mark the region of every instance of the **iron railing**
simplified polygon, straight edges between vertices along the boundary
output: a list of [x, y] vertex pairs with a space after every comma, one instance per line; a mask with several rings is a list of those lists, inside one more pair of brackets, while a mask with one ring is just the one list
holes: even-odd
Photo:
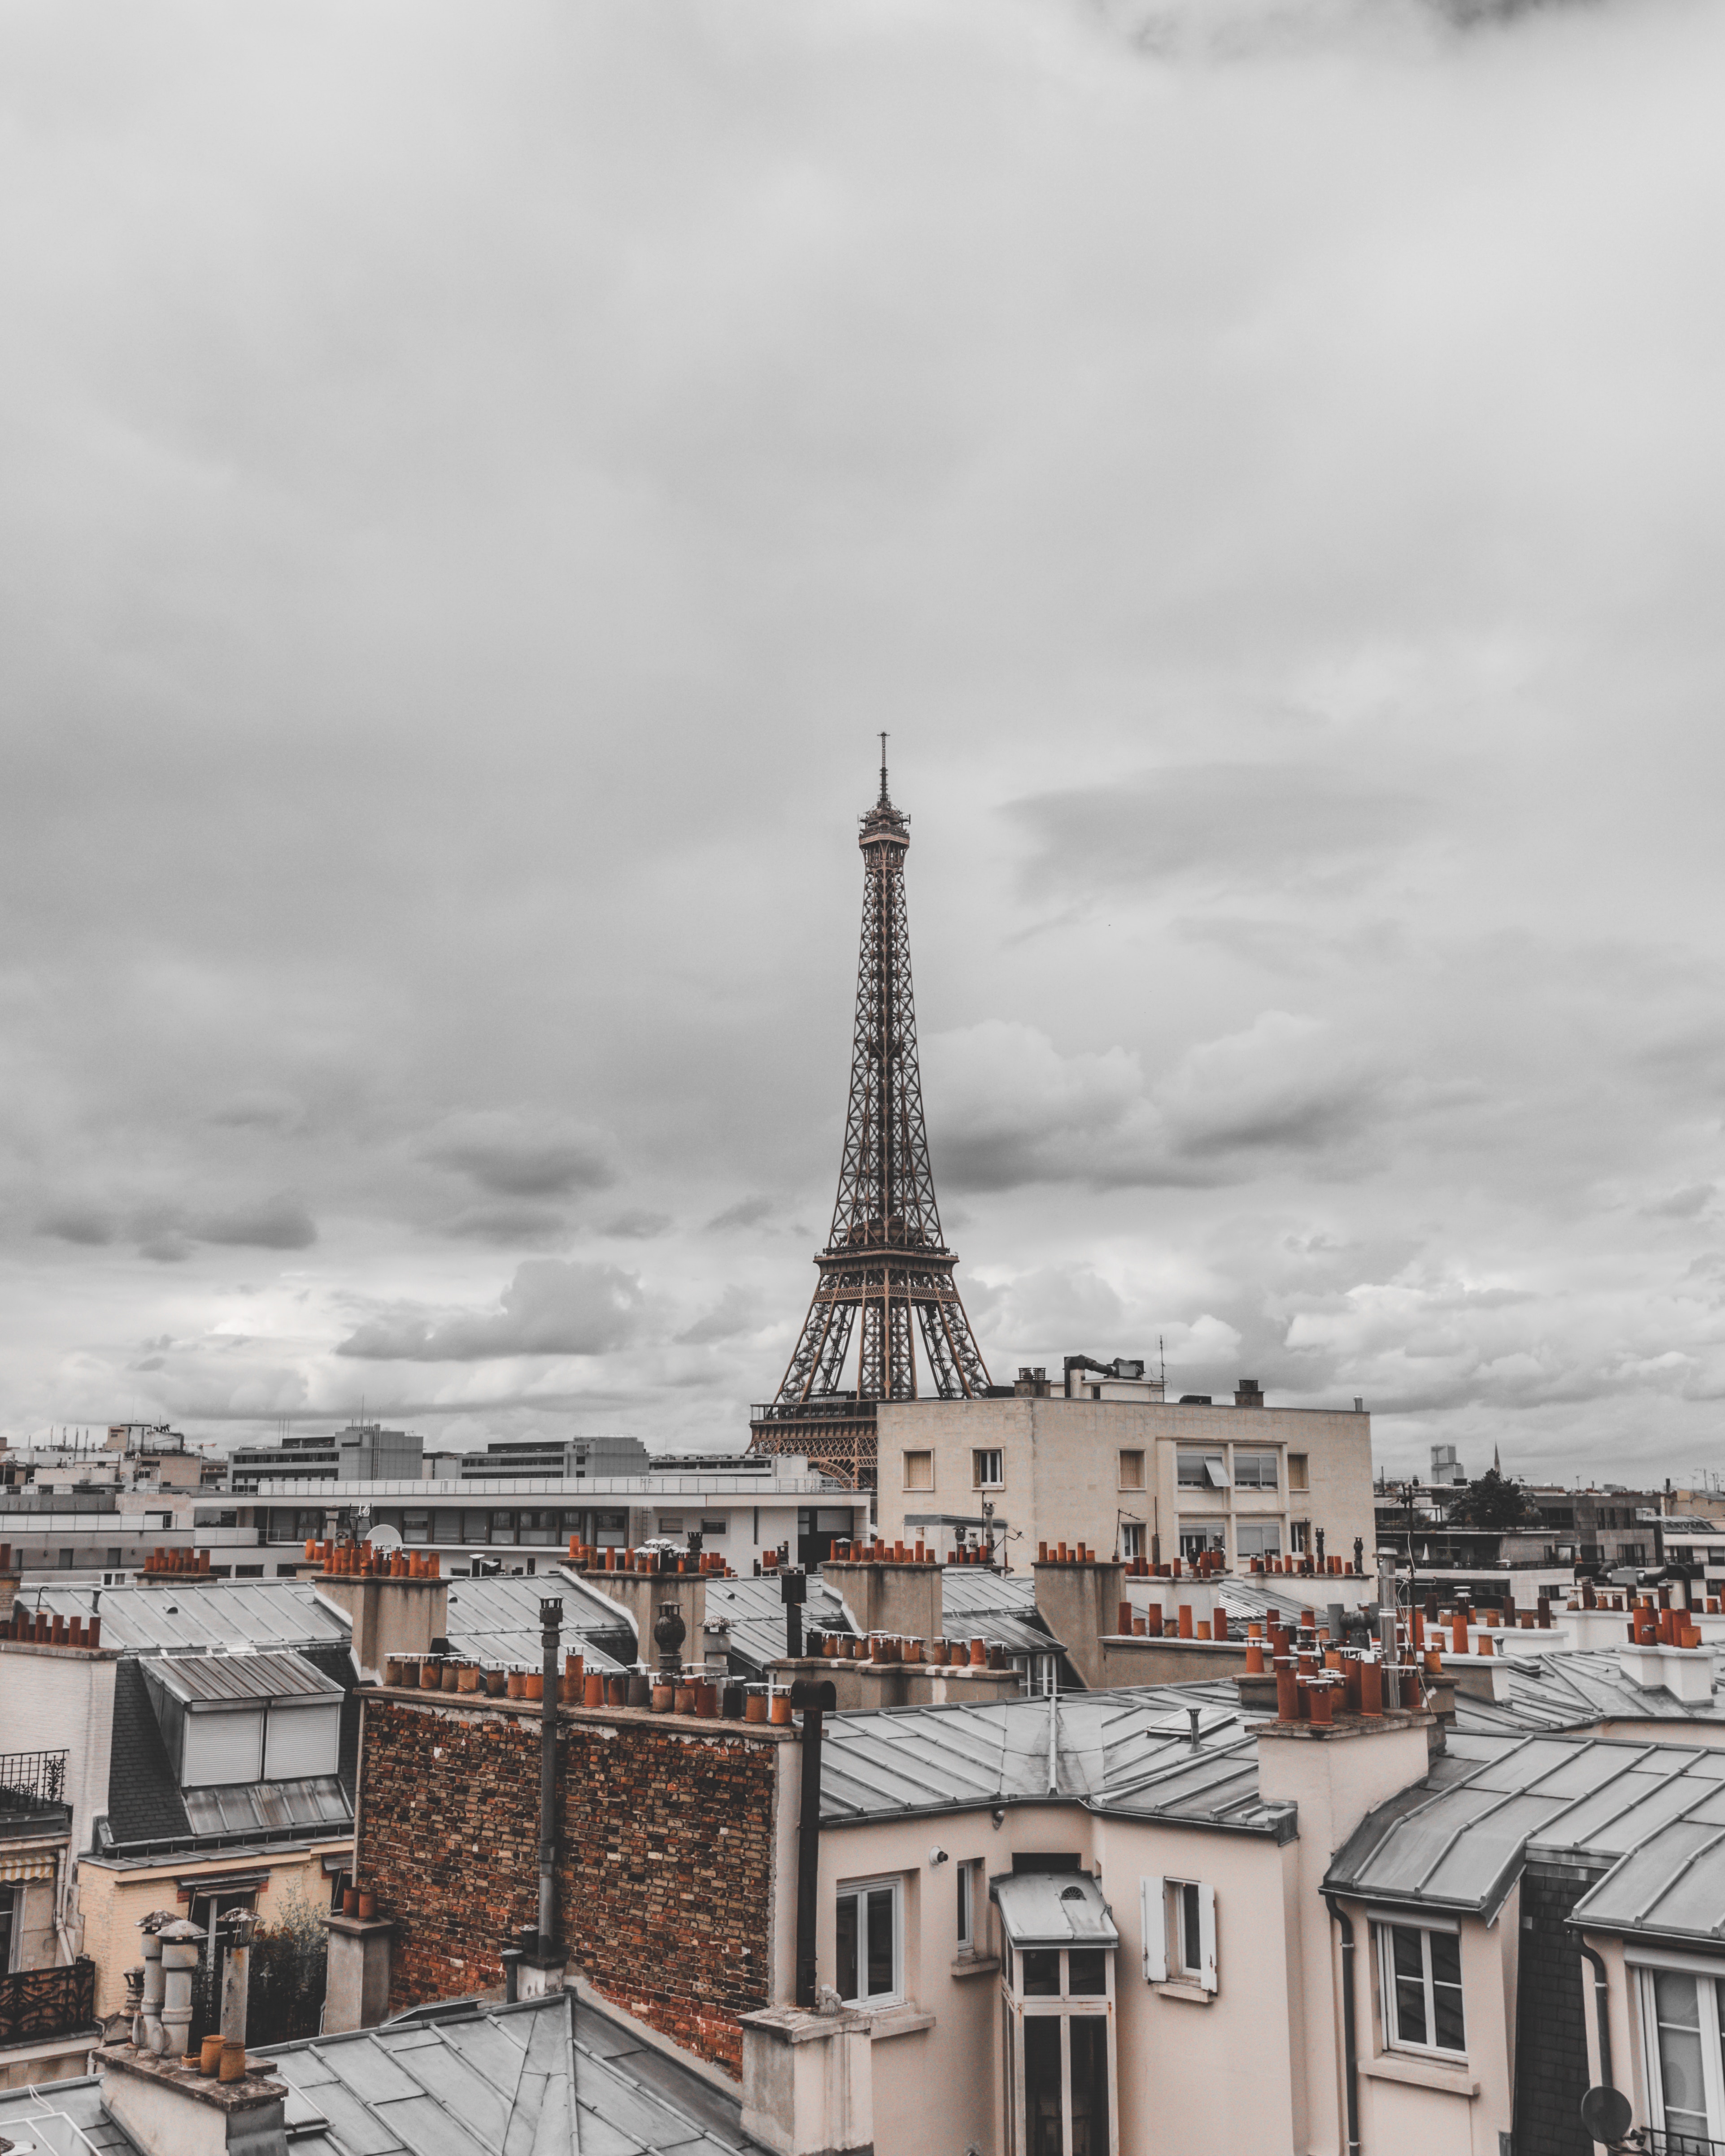
[[68, 1966], [14, 1972], [0, 1977], [0, 2046], [49, 2040], [95, 2027], [95, 1966], [92, 1959], [81, 1958]]
[[[1703, 2136], [1654, 2128], [1646, 2130], [1645, 2145], [1648, 2156], [1725, 2156], [1725, 2141]], [[1632, 2136], [1628, 2146], [1640, 2145]]]
[[61, 1750], [0, 1754], [0, 1811], [58, 1807], [64, 1803], [68, 1752]]

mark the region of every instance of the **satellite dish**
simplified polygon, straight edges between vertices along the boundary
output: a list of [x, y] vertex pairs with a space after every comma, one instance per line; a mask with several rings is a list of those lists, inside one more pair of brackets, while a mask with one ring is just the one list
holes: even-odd
[[1634, 2114], [1630, 2102], [1625, 2093], [1613, 2086], [1597, 2086], [1587, 2091], [1580, 2107], [1580, 2119], [1584, 2128], [1593, 2140], [1609, 2145], [1618, 2143], [1629, 2131]]
[[366, 1539], [370, 1545], [377, 1549], [392, 1552], [403, 1547], [403, 1537], [399, 1530], [389, 1523], [380, 1523], [369, 1528]]

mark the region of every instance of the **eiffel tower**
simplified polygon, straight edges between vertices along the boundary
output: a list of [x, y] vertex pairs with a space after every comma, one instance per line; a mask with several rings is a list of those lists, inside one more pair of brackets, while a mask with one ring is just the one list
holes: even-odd
[[[977, 1397], [990, 1384], [953, 1277], [957, 1258], [944, 1244], [928, 1159], [916, 1041], [904, 877], [910, 819], [890, 802], [883, 733], [880, 798], [860, 821], [865, 887], [850, 1097], [837, 1195], [829, 1239], [814, 1260], [819, 1276], [802, 1332], [775, 1398], [751, 1417], [751, 1449], [757, 1452], [806, 1453], [813, 1464], [860, 1487], [875, 1484], [875, 1404], [932, 1394], [944, 1399]], [[853, 1332], [860, 1333], [855, 1378], [847, 1389], [845, 1371]], [[927, 1375], [918, 1370], [912, 1319], [922, 1340]]]

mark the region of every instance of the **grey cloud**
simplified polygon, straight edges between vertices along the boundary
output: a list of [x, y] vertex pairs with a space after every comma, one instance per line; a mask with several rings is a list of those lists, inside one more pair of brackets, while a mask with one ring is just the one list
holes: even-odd
[[1429, 801], [1321, 762], [1186, 764], [1030, 797], [1009, 804], [1007, 811], [1035, 846], [1025, 873], [1033, 889], [1092, 894], [1114, 889], [1194, 882], [1220, 891], [1353, 890], [1368, 865], [1391, 860], [1432, 819]]
[[598, 1233], [620, 1240], [651, 1240], [664, 1235], [673, 1225], [671, 1215], [645, 1210], [629, 1210], [614, 1216], [600, 1227]]
[[675, 1337], [680, 1345], [712, 1345], [757, 1330], [760, 1322], [757, 1299], [752, 1293], [735, 1284], [729, 1286], [716, 1306]]
[[284, 1250], [307, 1249], [317, 1240], [317, 1226], [302, 1204], [290, 1194], [281, 1193], [259, 1202], [193, 1215], [184, 1223], [183, 1233], [189, 1238], [205, 1244]]
[[572, 1127], [546, 1126], [501, 1113], [478, 1113], [452, 1119], [424, 1142], [425, 1158], [470, 1176], [484, 1188], [509, 1199], [566, 1196], [605, 1188], [618, 1179], [614, 1141], [606, 1133]]
[[768, 1219], [776, 1209], [773, 1200], [764, 1195], [754, 1194], [738, 1200], [716, 1214], [706, 1223], [708, 1231], [724, 1231], [757, 1225]]
[[527, 1204], [501, 1204], [470, 1207], [440, 1220], [436, 1225], [442, 1234], [461, 1239], [503, 1245], [541, 1245], [561, 1240], [568, 1231], [565, 1217], [550, 1208]]
[[494, 1311], [437, 1313], [408, 1308], [384, 1313], [361, 1325], [339, 1344], [337, 1354], [359, 1359], [461, 1363], [527, 1356], [596, 1356], [625, 1345], [637, 1332], [644, 1300], [638, 1278], [608, 1265], [539, 1259], [521, 1263]]
[[38, 1220], [35, 1233], [85, 1246], [102, 1246], [113, 1241], [117, 1229], [114, 1218], [99, 1208], [69, 1205], [54, 1209]]
[[940, 1178], [961, 1191], [1001, 1191], [1037, 1183], [1063, 1181], [1101, 1186], [1212, 1186], [1249, 1179], [1270, 1156], [1298, 1157], [1327, 1173], [1351, 1173], [1395, 1092], [1389, 1073], [1335, 1041], [1320, 1022], [1271, 1010], [1240, 1033], [1194, 1045], [1159, 1085], [1147, 1083], [1137, 1056], [1122, 1047], [1064, 1055], [1039, 1028], [997, 1020], [930, 1041], [924, 1061], [931, 1077], [932, 1142]]

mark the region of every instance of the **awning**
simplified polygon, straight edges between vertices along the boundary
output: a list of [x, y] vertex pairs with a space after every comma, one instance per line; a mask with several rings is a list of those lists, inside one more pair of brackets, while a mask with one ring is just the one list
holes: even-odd
[[29, 1854], [0, 1857], [0, 1883], [9, 1883], [39, 1878], [52, 1878], [55, 1872], [55, 1856], [53, 1851], [39, 1851]]

